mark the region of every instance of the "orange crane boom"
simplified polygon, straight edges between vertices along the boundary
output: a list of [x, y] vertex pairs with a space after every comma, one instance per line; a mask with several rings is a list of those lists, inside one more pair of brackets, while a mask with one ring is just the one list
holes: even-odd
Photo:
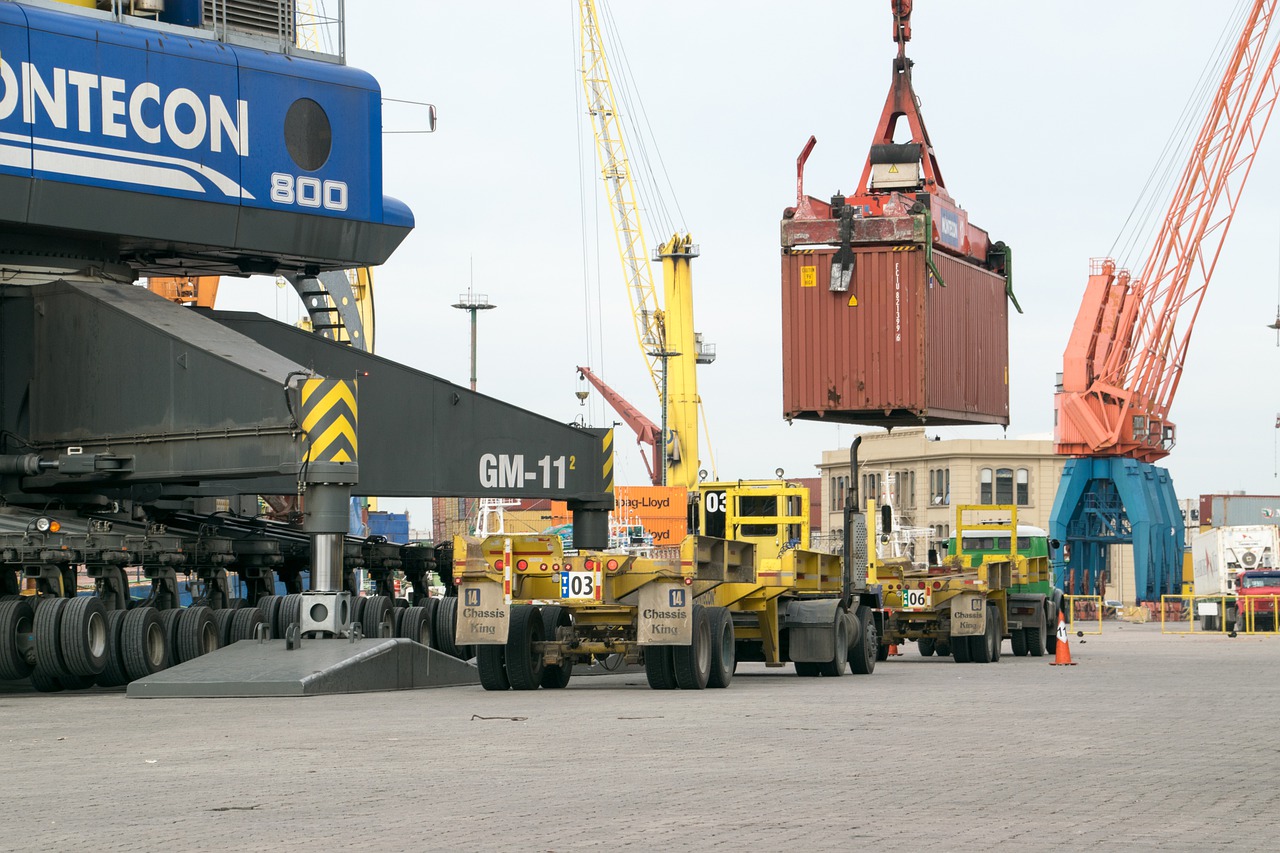
[[1121, 456], [1154, 463], [1168, 455], [1176, 440], [1176, 429], [1168, 416], [1184, 368], [1190, 336], [1234, 214], [1278, 96], [1276, 72], [1280, 41], [1267, 49], [1267, 36], [1277, 11], [1277, 0], [1255, 0], [1228, 61], [1220, 84], [1140, 276], [1135, 279], [1109, 259], [1094, 261], [1085, 296], [1065, 353], [1062, 386], [1055, 398], [1057, 453], [1084, 456]]

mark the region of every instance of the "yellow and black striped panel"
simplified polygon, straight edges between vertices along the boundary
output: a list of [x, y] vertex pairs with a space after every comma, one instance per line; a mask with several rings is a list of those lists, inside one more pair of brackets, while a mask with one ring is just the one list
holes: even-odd
[[614, 432], [611, 428], [602, 439], [603, 460], [602, 469], [602, 481], [604, 485], [604, 491], [611, 494], [614, 492], [613, 469], [614, 460], [613, 447]]
[[321, 379], [308, 379], [303, 382], [301, 392], [301, 427], [309, 438], [310, 444], [307, 462], [355, 462], [357, 458], [357, 390], [355, 381]]

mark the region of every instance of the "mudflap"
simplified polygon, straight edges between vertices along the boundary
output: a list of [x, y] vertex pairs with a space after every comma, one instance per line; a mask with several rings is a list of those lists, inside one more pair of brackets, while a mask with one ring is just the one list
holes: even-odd
[[[858, 623], [856, 617], [841, 610], [839, 598], [802, 601], [793, 601], [788, 604], [785, 624], [788, 635], [788, 652], [791, 661], [808, 662], [824, 662], [833, 660], [836, 656], [834, 626], [838, 611], [846, 621], [846, 638], [860, 636]], [[847, 655], [847, 648], [838, 652], [842, 655]]]

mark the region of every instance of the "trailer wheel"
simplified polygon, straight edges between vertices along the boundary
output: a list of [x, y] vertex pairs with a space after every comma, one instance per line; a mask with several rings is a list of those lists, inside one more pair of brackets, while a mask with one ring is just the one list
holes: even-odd
[[[362, 628], [365, 638], [381, 638], [381, 631], [383, 622], [391, 613], [393, 606], [390, 599], [385, 596], [378, 595], [368, 597], [362, 616]], [[394, 637], [394, 622], [392, 634]]]
[[58, 677], [50, 674], [37, 665], [31, 674], [30, 678], [33, 688], [38, 691], [44, 693], [60, 692], [64, 689]]
[[995, 647], [998, 643], [999, 637], [998, 618], [993, 618], [993, 608], [987, 606], [986, 615], [986, 626], [984, 634], [967, 638], [970, 661], [977, 663], [990, 663], [997, 659]]
[[456, 614], [457, 600], [456, 596], [449, 596], [440, 599], [434, 621], [434, 635], [437, 649], [456, 658], [461, 658], [461, 653], [456, 643]]
[[878, 656], [878, 636], [873, 613], [869, 607], [863, 605], [858, 607], [856, 614], [860, 627], [858, 636], [849, 651], [849, 660], [853, 673], [857, 674], [868, 675], [873, 673]]
[[886, 661], [889, 655], [889, 644], [880, 644], [877, 646], [876, 657], [876, 661]]
[[672, 657], [672, 646], [646, 646], [644, 650], [644, 662], [646, 673], [646, 678], [651, 689], [660, 690], [671, 690], [677, 688]]
[[682, 689], [702, 690], [706, 687], [710, 678], [712, 636], [710, 632], [710, 623], [706, 606], [695, 604], [693, 608], [692, 619], [693, 634], [692, 641], [688, 646], [672, 646], [672, 658], [677, 684]]
[[1029, 651], [1028, 636], [1029, 629], [1021, 628], [1011, 632], [1011, 648], [1014, 656], [1021, 657], [1026, 657]]
[[[730, 611], [724, 607], [712, 607], [708, 609], [711, 658], [709, 675], [707, 686], [713, 688], [728, 688], [736, 669], [736, 643], [734, 627]], [[837, 657], [843, 667], [847, 649], [847, 641], [843, 650], [837, 645]]]
[[947, 640], [943, 640], [935, 639], [935, 653], [940, 657], [948, 657], [952, 655], [951, 643]]
[[511, 687], [506, 670], [504, 656], [505, 646], [496, 645], [477, 645], [477, 664], [481, 686], [486, 690], [493, 691], [505, 691]]
[[[568, 608], [557, 605], [548, 605], [541, 608], [544, 639], [553, 640], [559, 627], [570, 627], [572, 623], [572, 616]], [[573, 666], [572, 660], [566, 659], [560, 664], [545, 664], [540, 686], [551, 689], [561, 689], [567, 686], [571, 678]]]
[[0, 679], [19, 679], [29, 677], [33, 668], [19, 646], [18, 636], [32, 633], [34, 624], [34, 610], [29, 602], [19, 597], [18, 600], [11, 600], [0, 602]]
[[128, 612], [121, 610], [114, 610], [106, 612], [106, 659], [103, 671], [98, 676], [96, 680], [98, 685], [104, 687], [115, 687], [127, 684], [130, 680], [124, 663], [122, 642], [122, 624]]
[[1024, 629], [1026, 638], [1026, 642], [1030, 655], [1034, 657], [1043, 657], [1046, 647], [1045, 635], [1046, 629], [1043, 624], [1036, 626], [1028, 627]]
[[917, 641], [918, 651], [922, 657], [929, 657], [935, 654], [936, 648], [934, 638], [922, 638]]
[[820, 676], [820, 664], [816, 662], [807, 662], [795, 661], [794, 665], [797, 676], [809, 678], [815, 678]]
[[60, 632], [62, 611], [70, 600], [58, 597], [47, 597], [41, 599], [36, 607], [34, 621], [34, 635], [36, 646], [36, 667], [43, 675], [55, 680], [62, 675], [68, 674], [60, 649]]
[[430, 648], [433, 628], [429, 616], [427, 608], [423, 607], [404, 608], [404, 613], [396, 636], [414, 641]]
[[130, 610], [125, 616], [120, 629], [120, 649], [128, 681], [140, 679], [160, 671], [177, 662], [177, 646], [172, 646], [168, 622], [177, 625], [183, 611], [175, 610], [159, 612], [148, 605]]
[[278, 621], [282, 600], [281, 596], [267, 595], [258, 599], [256, 606], [262, 617], [263, 621], [267, 626], [270, 633], [270, 638], [275, 638], [282, 635]]
[[279, 632], [278, 636], [283, 637], [287, 634], [290, 625], [301, 625], [303, 597], [301, 593], [293, 593], [284, 596], [281, 602], [279, 616]]
[[536, 690], [540, 685], [544, 669], [542, 653], [536, 646], [544, 637], [540, 608], [534, 605], [514, 605], [511, 609], [509, 632], [505, 656], [507, 677], [514, 690]]
[[819, 670], [821, 675], [827, 677], [842, 677], [847, 665], [849, 646], [847, 621], [843, 609], [837, 608], [833, 628], [835, 643], [834, 656], [831, 661], [819, 663]]
[[165, 667], [175, 666], [179, 663], [178, 656], [178, 627], [183, 611], [180, 607], [167, 610], [155, 610], [156, 614], [160, 620], [162, 629], [165, 636], [166, 659]]
[[435, 649], [439, 649], [438, 641], [436, 635], [436, 628], [439, 618], [441, 599], [429, 597], [422, 597], [418, 606], [426, 612], [426, 621], [429, 626], [429, 630], [423, 639], [423, 644]]
[[972, 638], [965, 636], [951, 636], [950, 643], [953, 660], [958, 663], [966, 663], [970, 662], [970, 641]]
[[213, 610], [215, 628], [219, 641], [219, 647], [229, 646], [232, 641], [232, 624], [236, 611], [229, 609]]
[[264, 624], [265, 620], [260, 610], [255, 607], [247, 607], [234, 612], [231, 628], [230, 643], [254, 639], [258, 625]]
[[995, 626], [991, 630], [991, 662], [998, 662], [1002, 655], [1004, 627], [1002, 616], [999, 607], [995, 605], [991, 605], [988, 610], [988, 622]]
[[219, 649], [219, 634], [212, 610], [204, 606], [192, 606], [183, 611], [178, 624], [178, 660], [184, 663]]
[[94, 596], [82, 596], [68, 600], [61, 617], [59, 636], [63, 658], [68, 674], [92, 678], [103, 671], [106, 663], [106, 612], [101, 600]]

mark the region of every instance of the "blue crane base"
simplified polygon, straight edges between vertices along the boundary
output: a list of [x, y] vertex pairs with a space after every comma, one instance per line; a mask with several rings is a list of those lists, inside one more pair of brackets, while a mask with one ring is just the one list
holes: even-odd
[[1066, 461], [1050, 517], [1049, 535], [1065, 545], [1054, 552], [1055, 583], [1068, 594], [1083, 595], [1102, 594], [1108, 579], [1114, 591], [1118, 579], [1109, 573], [1109, 545], [1132, 544], [1134, 564], [1134, 599], [1139, 602], [1159, 601], [1162, 594], [1176, 594], [1181, 582], [1184, 538], [1182, 518], [1168, 469], [1123, 457], [1082, 457]]

